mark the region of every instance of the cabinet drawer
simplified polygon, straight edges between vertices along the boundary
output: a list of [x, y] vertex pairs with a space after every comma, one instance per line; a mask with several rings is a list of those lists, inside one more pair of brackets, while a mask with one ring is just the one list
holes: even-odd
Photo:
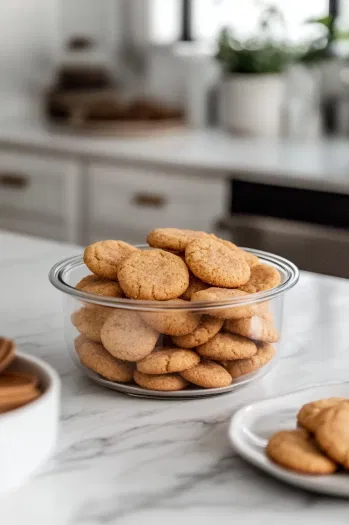
[[129, 231], [130, 241], [144, 242], [146, 233], [157, 227], [172, 227], [207, 230], [212, 231], [216, 219], [224, 214], [226, 194], [226, 184], [223, 180], [194, 177], [189, 175], [149, 171], [142, 169], [126, 167], [114, 167], [98, 163], [90, 165], [89, 171], [90, 183], [89, 209], [90, 231], [106, 232], [102, 237], [107, 237], [112, 230], [114, 238]]

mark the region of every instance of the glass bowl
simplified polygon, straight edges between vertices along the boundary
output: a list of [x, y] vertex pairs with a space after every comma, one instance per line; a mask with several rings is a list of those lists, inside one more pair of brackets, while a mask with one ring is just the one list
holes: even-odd
[[[51, 270], [49, 276], [51, 284], [64, 293], [64, 328], [67, 345], [74, 362], [83, 373], [103, 386], [132, 395], [149, 397], [188, 398], [221, 394], [237, 389], [265, 375], [276, 363], [282, 349], [283, 314], [284, 294], [298, 282], [299, 270], [293, 263], [279, 256], [262, 251], [243, 248], [258, 257], [262, 263], [275, 267], [281, 275], [281, 283], [276, 287], [267, 291], [221, 300], [196, 302], [190, 301], [150, 301], [100, 296], [75, 289], [76, 284], [90, 272], [84, 263], [82, 255], [68, 258], [56, 264]], [[142, 386], [133, 381], [132, 377], [139, 361], [151, 353], [170, 347], [178, 347], [191, 350], [189, 357], [198, 359], [217, 362], [221, 368], [217, 369], [224, 384], [210, 388], [204, 376], [198, 380], [206, 385], [185, 383], [183, 375], [187, 381], [188, 372], [179, 369], [182, 364], [174, 363], [175, 370], [167, 370], [166, 387], [174, 390], [158, 390], [159, 384], [153, 381]], [[122, 380], [115, 381], [112, 370], [116, 358], [117, 365], [125, 368]], [[112, 365], [107, 370], [101, 366], [98, 355], [99, 350], [106, 353]], [[93, 342], [88, 353], [88, 359], [82, 357], [79, 345], [87, 341]], [[233, 360], [231, 353], [231, 333], [235, 342], [239, 343]], [[222, 372], [222, 367], [232, 378], [231, 384], [226, 384], [226, 372]], [[110, 357], [116, 347], [117, 356]], [[143, 250], [149, 246], [137, 246]], [[230, 344], [225, 346], [226, 338]]]

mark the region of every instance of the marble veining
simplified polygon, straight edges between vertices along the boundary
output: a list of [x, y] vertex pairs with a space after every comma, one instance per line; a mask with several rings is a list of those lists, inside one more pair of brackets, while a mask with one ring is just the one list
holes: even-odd
[[281, 360], [273, 372], [259, 383], [222, 397], [185, 401], [161, 401], [128, 397], [98, 387], [82, 376], [70, 359], [63, 340], [62, 296], [50, 286], [47, 277], [48, 270], [57, 260], [81, 252], [78, 247], [0, 233], [0, 332], [16, 339], [20, 349], [43, 358], [57, 369], [63, 381], [60, 435], [56, 453], [26, 485], [0, 500], [0, 522], [9, 525], [78, 525], [188, 524], [237, 523], [262, 525], [277, 522], [283, 525], [338, 524], [347, 523], [349, 518], [348, 501], [326, 498], [288, 487], [266, 476], [243, 461], [231, 450], [227, 438], [227, 426], [230, 417], [238, 407], [252, 401], [324, 381], [348, 378], [349, 360], [349, 281], [303, 273], [299, 285], [288, 294], [286, 301], [284, 342]]

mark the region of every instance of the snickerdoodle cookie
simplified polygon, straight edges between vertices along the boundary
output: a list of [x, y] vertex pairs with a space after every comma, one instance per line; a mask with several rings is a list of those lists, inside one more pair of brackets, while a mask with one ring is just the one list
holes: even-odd
[[121, 263], [118, 273], [118, 279], [122, 289], [128, 298], [146, 300], [158, 300], [162, 301], [177, 298], [185, 292], [189, 285], [189, 272], [187, 266], [181, 258], [169, 252], [163, 250], [155, 249], [151, 250], [138, 251], [132, 254]]
[[[249, 294], [240, 290], [214, 287], [211, 287], [194, 293], [191, 298], [191, 301], [195, 302], [216, 301], [229, 301], [231, 298], [232, 302], [236, 298], [248, 297]], [[225, 319], [237, 319], [246, 318], [254, 316], [257, 310], [257, 304], [248, 304], [246, 305], [239, 305], [227, 307], [219, 307], [209, 310], [209, 314], [215, 317]]]
[[227, 361], [224, 366], [233, 378], [234, 379], [253, 372], [259, 369], [269, 362], [275, 355], [275, 351], [272, 345], [268, 344], [262, 344], [257, 347], [257, 353], [253, 356], [249, 358], [245, 359], [240, 359], [231, 361]]
[[190, 272], [189, 275], [189, 285], [186, 291], [182, 294], [181, 298], [190, 301], [194, 293], [209, 288], [209, 284], [205, 283], [196, 277]]
[[240, 248], [236, 245], [230, 241], [222, 239], [220, 239], [216, 238], [221, 241], [224, 245], [233, 250], [239, 251], [243, 256], [246, 261], [250, 267], [257, 265], [261, 261], [259, 261], [258, 257]]
[[185, 253], [186, 262], [192, 273], [197, 277], [203, 281], [218, 287], [234, 288], [247, 283], [250, 277], [250, 268], [244, 258], [238, 251], [232, 250], [219, 241], [211, 238], [199, 238], [188, 243]]
[[[276, 463], [290, 470], [305, 474], [318, 475], [330, 474], [336, 471], [337, 467], [336, 463], [324, 455], [308, 432], [303, 429], [295, 429], [297, 430], [282, 431], [278, 432], [271, 437], [266, 448], [266, 452], [270, 459]], [[347, 428], [349, 429], [349, 419]]]
[[109, 308], [100, 306], [92, 306], [88, 305], [73, 313], [71, 317], [72, 323], [80, 333], [88, 339], [95, 342], [101, 342], [101, 330], [106, 320], [113, 310]]
[[249, 358], [257, 353], [257, 348], [254, 342], [246, 338], [241, 336], [223, 332], [219, 332], [211, 339], [208, 342], [197, 347], [198, 354], [204, 358], [220, 361], [226, 361]]
[[176, 391], [181, 390], [187, 387], [188, 383], [184, 378], [177, 374], [150, 375], [141, 372], [135, 369], [134, 376], [134, 380], [138, 385], [142, 387], [150, 390], [163, 391]]
[[268, 343], [274, 343], [279, 341], [280, 336], [272, 321], [256, 316], [247, 319], [227, 320], [224, 325], [225, 330], [257, 341]]
[[104, 324], [101, 330], [101, 341], [105, 348], [115, 357], [121, 360], [135, 362], [145, 357], [151, 353], [155, 346], [159, 334], [144, 322], [138, 313], [127, 310], [117, 309], [112, 313]]
[[76, 349], [80, 360], [83, 365], [105, 378], [111, 381], [124, 382], [131, 382], [133, 378], [134, 367], [129, 363], [122, 362], [114, 357], [99, 343], [88, 341], [86, 341], [79, 345], [76, 345]]
[[126, 256], [136, 251], [136, 248], [122, 241], [116, 240], [106, 240], [97, 242], [87, 247], [84, 252], [84, 261], [87, 267], [95, 274], [103, 278], [114, 280], [117, 280], [117, 273], [120, 263]]
[[200, 357], [194, 352], [190, 350], [177, 348], [165, 348], [155, 351], [137, 363], [137, 370], [143, 373], [153, 375], [158, 375], [179, 372], [186, 370], [196, 365], [200, 362]]
[[279, 285], [281, 281], [281, 276], [277, 269], [271, 266], [264, 264], [259, 264], [251, 267], [251, 274], [249, 280], [241, 286], [240, 284], [240, 289], [248, 293], [256, 293], [267, 290], [271, 289]]
[[196, 238], [201, 238], [210, 237], [210, 234], [202, 231], [197, 231], [181, 229], [171, 228], [160, 228], [154, 230], [148, 234], [147, 239], [148, 244], [153, 247], [158, 248], [181, 252], [185, 250], [188, 243]]
[[122, 290], [118, 282], [102, 278], [93, 274], [85, 277], [77, 283], [76, 288], [77, 289], [85, 292], [103, 296], [106, 297], [117, 297], [119, 298], [124, 297]]
[[317, 425], [318, 417], [320, 413], [325, 409], [329, 408], [347, 399], [340, 397], [333, 397], [331, 398], [323, 399], [311, 402], [304, 405], [300, 410], [297, 415], [297, 421], [300, 426], [304, 428], [310, 432], [315, 432]]
[[223, 325], [224, 320], [212, 317], [208, 315], [202, 316], [199, 324], [194, 331], [186, 335], [180, 336], [173, 336], [172, 339], [175, 344], [179, 347], [186, 348], [192, 348], [196, 347], [205, 343], [215, 336], [219, 332]]
[[335, 404], [335, 405], [320, 412], [316, 425], [315, 436], [316, 441], [320, 447], [326, 454], [327, 456], [341, 465], [346, 469], [349, 469], [349, 400], [348, 400]]
[[[141, 312], [140, 314], [144, 321], [158, 332], [167, 335], [178, 336], [190, 334], [196, 329], [200, 322], [201, 316], [189, 310], [182, 310], [168, 309], [168, 310]], [[181, 299], [175, 299], [170, 301], [162, 301], [162, 304], [167, 307], [179, 305], [185, 305], [189, 303]]]
[[217, 388], [229, 386], [232, 382], [230, 374], [226, 371], [224, 367], [212, 361], [203, 360], [197, 365], [185, 371], [181, 372], [181, 376], [189, 382], [204, 388]]

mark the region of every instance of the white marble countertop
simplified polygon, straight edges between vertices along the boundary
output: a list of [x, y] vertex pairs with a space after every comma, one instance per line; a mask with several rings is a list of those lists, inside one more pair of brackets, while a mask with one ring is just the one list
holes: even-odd
[[0, 146], [21, 148], [38, 149], [61, 155], [77, 155], [97, 160], [125, 162], [187, 172], [194, 171], [201, 176], [237, 178], [250, 181], [349, 194], [349, 139], [322, 139], [312, 142], [285, 140], [235, 138], [219, 130], [206, 130], [202, 131], [186, 130], [170, 134], [148, 138], [123, 138], [79, 136], [52, 131], [37, 121], [32, 120], [0, 122]]
[[177, 402], [135, 399], [99, 388], [80, 375], [73, 365], [65, 347], [62, 325], [62, 297], [47, 281], [48, 270], [58, 259], [81, 252], [77, 247], [0, 233], [0, 333], [15, 338], [20, 349], [43, 358], [57, 369], [63, 382], [61, 427], [57, 453], [28, 484], [0, 501], [0, 522], [7, 525], [72, 525], [197, 524], [204, 525], [233, 523], [268, 525], [272, 523], [306, 525], [348, 524], [349, 508], [347, 501], [321, 497], [294, 489], [269, 478], [240, 459], [229, 446], [227, 438], [227, 423], [236, 408], [251, 401], [327, 380], [348, 379], [349, 359], [349, 281], [303, 273], [298, 286], [287, 295], [285, 311], [286, 321], [281, 360], [274, 371], [260, 383], [226, 396], [203, 400]]

